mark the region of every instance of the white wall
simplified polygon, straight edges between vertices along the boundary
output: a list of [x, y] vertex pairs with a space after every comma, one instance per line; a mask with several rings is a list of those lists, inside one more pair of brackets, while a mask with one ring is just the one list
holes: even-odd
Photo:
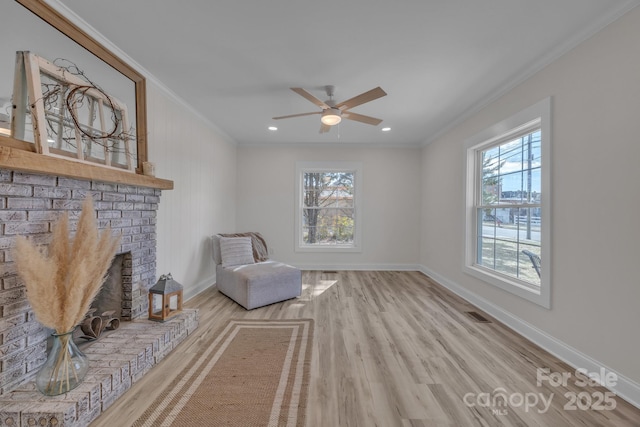
[[[421, 264], [444, 281], [507, 315], [515, 315], [515, 323], [523, 321], [550, 338], [560, 340], [559, 347], [566, 345], [596, 362], [612, 369], [626, 377], [627, 384], [640, 384], [640, 272], [639, 268], [640, 240], [640, 86], [640, 8], [632, 11], [424, 148], [423, 161]], [[484, 283], [462, 272], [463, 254], [463, 144], [465, 139], [547, 96], [552, 96], [552, 260], [543, 260], [545, 268], [551, 268], [552, 284], [552, 308], [547, 310]]]
[[[336, 146], [321, 148], [272, 146], [263, 147], [238, 147], [237, 231], [260, 231], [267, 239], [273, 258], [305, 268], [383, 269], [390, 268], [415, 268], [419, 259], [420, 188], [420, 150], [415, 148], [352, 148]], [[297, 161], [329, 161], [334, 160], [363, 162], [362, 210], [363, 220], [362, 253], [299, 253], [294, 251], [294, 220], [295, 170]]]
[[183, 284], [185, 300], [216, 282], [208, 237], [218, 231], [235, 228], [236, 171], [236, 147], [221, 136], [207, 123], [152, 83], [147, 81], [148, 139], [149, 160], [156, 163], [156, 176], [174, 181], [174, 190], [163, 190], [157, 218], [157, 275], [171, 272], [175, 280]]

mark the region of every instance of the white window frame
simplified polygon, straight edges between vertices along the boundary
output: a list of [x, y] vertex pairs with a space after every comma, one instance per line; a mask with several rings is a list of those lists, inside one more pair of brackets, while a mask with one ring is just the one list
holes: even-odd
[[[465, 141], [465, 191], [464, 258], [463, 271], [483, 281], [548, 309], [551, 309], [551, 230], [552, 226], [551, 207], [551, 98], [545, 98], [537, 103], [478, 133]], [[482, 167], [478, 159], [480, 152], [512, 137], [520, 135], [525, 131], [536, 127], [541, 129], [541, 214], [543, 219], [541, 225], [541, 254], [542, 262], [540, 287], [534, 286], [522, 280], [508, 276], [477, 264], [477, 216], [476, 203], [478, 197], [477, 192], [480, 187], [477, 183]]]
[[[295, 252], [362, 252], [362, 162], [334, 161], [327, 161], [325, 162], [296, 162], [295, 193]], [[352, 172], [354, 175], [353, 186], [354, 184], [354, 241], [350, 244], [308, 244], [304, 243], [302, 230], [303, 220], [303, 204], [304, 200], [303, 193], [303, 174], [310, 172]]]

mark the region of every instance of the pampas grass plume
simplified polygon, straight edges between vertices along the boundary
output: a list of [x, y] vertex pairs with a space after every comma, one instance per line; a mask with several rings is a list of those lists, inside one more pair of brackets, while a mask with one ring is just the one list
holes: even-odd
[[69, 235], [68, 214], [64, 213], [53, 228], [52, 242], [49, 246], [48, 255], [34, 245], [22, 236], [18, 236], [13, 255], [16, 262], [18, 273], [24, 281], [27, 289], [27, 297], [39, 322], [60, 334], [68, 332], [83, 320], [105, 279], [106, 273], [119, 245], [120, 237], [113, 237], [109, 227], [99, 234], [91, 196], [87, 196], [84, 201], [75, 236], [72, 241]]

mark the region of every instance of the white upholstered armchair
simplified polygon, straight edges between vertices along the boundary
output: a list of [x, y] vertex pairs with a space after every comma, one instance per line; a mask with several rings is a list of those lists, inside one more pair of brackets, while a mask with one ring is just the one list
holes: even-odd
[[295, 267], [269, 259], [265, 240], [259, 233], [249, 232], [250, 233], [219, 234], [212, 236], [213, 252], [214, 261], [216, 265], [216, 284], [219, 291], [248, 310], [297, 297], [301, 295], [301, 271]]

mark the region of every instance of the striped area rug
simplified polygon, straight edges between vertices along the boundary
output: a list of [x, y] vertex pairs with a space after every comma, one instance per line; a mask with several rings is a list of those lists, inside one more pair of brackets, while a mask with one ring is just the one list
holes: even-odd
[[212, 336], [209, 345], [204, 345], [192, 364], [183, 370], [133, 425], [137, 427], [148, 426], [236, 426], [240, 427], [261, 426], [304, 426], [313, 338], [313, 319], [297, 319], [293, 320], [231, 320], [219, 333]]

